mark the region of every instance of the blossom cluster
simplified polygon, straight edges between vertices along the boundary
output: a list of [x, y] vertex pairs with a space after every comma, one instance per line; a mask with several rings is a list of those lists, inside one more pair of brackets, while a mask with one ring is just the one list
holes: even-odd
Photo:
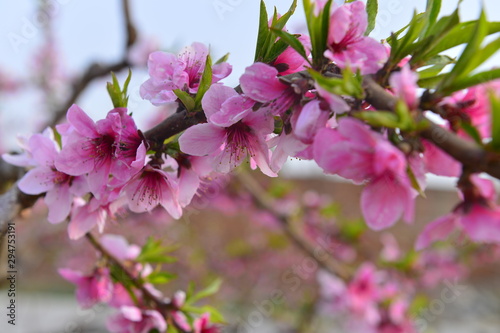
[[[212, 65], [208, 47], [196, 42], [176, 54], [158, 51], [150, 54], [148, 60], [149, 79], [141, 85], [140, 95], [155, 106], [175, 104], [184, 121], [200, 120], [169, 136], [153, 139], [139, 129], [125, 105], [117, 105], [102, 119], [94, 121], [76, 104], [67, 111], [67, 122], [20, 140], [23, 154], [4, 154], [3, 158], [9, 163], [30, 169], [17, 184], [22, 193], [42, 196], [49, 209], [48, 219], [52, 224], [69, 220], [68, 233], [71, 239], [81, 238], [96, 227], [103, 233], [106, 221], [126, 212], [143, 213], [162, 207], [173, 219], [179, 219], [204, 184], [229, 173], [246, 161], [251, 167], [270, 177], [276, 177], [289, 157], [313, 161], [327, 173], [337, 175], [363, 186], [359, 207], [367, 225], [377, 231], [391, 227], [402, 218], [408, 224], [414, 221], [416, 197], [426, 189], [426, 173], [459, 178], [460, 202], [452, 212], [428, 224], [416, 242], [418, 251], [444, 239], [456, 230], [476, 242], [500, 243], [500, 211], [492, 182], [468, 170], [429, 140], [413, 135], [426, 126], [425, 105], [441, 111], [444, 130], [457, 133], [457, 137], [487, 144], [492, 138], [492, 108], [489, 97], [500, 95], [500, 85], [495, 81], [460, 90], [427, 104], [419, 85], [419, 72], [409, 56], [389, 66], [389, 62], [394, 55], [390, 47], [366, 35], [368, 18], [364, 2], [356, 1], [344, 5], [328, 7], [329, 28], [326, 32], [322, 63], [314, 65], [313, 35], [290, 35], [284, 28], [270, 50], [286, 38], [296, 38], [271, 61], [257, 61], [245, 69], [235, 89], [221, 82], [231, 74], [232, 67], [224, 58]], [[184, 302], [182, 293], [177, 294], [168, 315], [136, 301], [145, 299], [144, 290], [159, 298], [164, 296], [148, 283], [135, 295], [112, 276], [108, 267], [98, 267], [89, 275], [66, 269], [59, 271], [64, 278], [77, 285], [77, 298], [84, 308], [102, 301], [121, 311], [107, 323], [112, 332], [146, 332], [150, 330], [167, 331], [167, 317], [183, 330], [197, 332], [212, 332], [208, 317], [203, 316], [190, 325], [180, 310]], [[367, 263], [359, 269], [352, 281], [343, 283], [330, 276], [320, 276], [323, 292], [345, 311], [359, 317], [376, 332], [412, 332], [407, 314], [410, 303], [397, 291], [405, 288], [382, 280], [376, 267]], [[118, 259], [129, 262], [135, 275], [142, 280], [151, 272], [151, 267], [135, 262], [139, 249], [113, 237], [103, 237], [103, 246]], [[397, 101], [392, 113], [377, 109], [367, 101], [362, 82], [364, 77], [379, 79], [380, 88]], [[322, 17], [327, 1], [316, 1], [315, 17]], [[269, 22], [269, 31], [274, 31], [278, 16]]]
[[[150, 305], [149, 294], [168, 305], [167, 318], [171, 318], [171, 323], [185, 331], [191, 331], [195, 333], [213, 333], [218, 332], [218, 328], [210, 323], [210, 315], [206, 313], [195, 319], [191, 326], [186, 316], [182, 310], [187, 295], [182, 291], [177, 291], [171, 300], [166, 297], [150, 283], [144, 283], [141, 290], [129, 283], [130, 279], [145, 280], [153, 271], [153, 267], [149, 264], [143, 264], [136, 261], [141, 251], [140, 247], [134, 244], [129, 244], [122, 236], [105, 234], [101, 237], [100, 242], [104, 249], [115, 259], [126, 265], [128, 274], [133, 276], [124, 276], [117, 280], [116, 275], [112, 275], [108, 267], [97, 267], [89, 274], [69, 269], [59, 269], [59, 274], [68, 281], [76, 285], [76, 298], [82, 308], [89, 308], [100, 303], [104, 303], [118, 310], [116, 314], [110, 317], [107, 322], [107, 327], [110, 332], [149, 332], [155, 329], [159, 332], [166, 332], [168, 327], [164, 311], [158, 304], [155, 308]], [[149, 295], [143, 295], [146, 289]], [[124, 271], [119, 274], [124, 275]]]

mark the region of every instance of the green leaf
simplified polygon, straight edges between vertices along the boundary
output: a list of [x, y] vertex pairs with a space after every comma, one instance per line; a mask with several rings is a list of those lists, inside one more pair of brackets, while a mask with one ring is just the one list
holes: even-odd
[[327, 40], [330, 21], [330, 9], [332, 4], [332, 0], [328, 0], [317, 17], [314, 13], [314, 8], [317, 4], [313, 1], [309, 0], [304, 0], [303, 2], [308, 30], [311, 41], [312, 50], [311, 50], [313, 61], [313, 67], [317, 69], [321, 68], [323, 64], [324, 52], [327, 48]]
[[427, 23], [424, 29], [423, 30], [421, 37], [426, 37], [430, 35], [431, 34], [430, 32], [434, 26], [437, 20], [437, 18], [441, 9], [441, 0], [427, 0], [426, 10], [425, 12], [427, 13], [428, 17]]
[[222, 314], [217, 310], [214, 307], [210, 306], [195, 307], [191, 306], [183, 306], [182, 310], [185, 312], [200, 314], [209, 313], [210, 315], [210, 322], [215, 323], [221, 324], [225, 324], [226, 323]]
[[185, 301], [187, 305], [195, 303], [200, 300], [209, 296], [213, 295], [218, 292], [222, 283], [221, 279], [217, 278], [210, 284], [204, 289], [195, 294]]
[[499, 68], [487, 71], [478, 73], [473, 75], [459, 80], [455, 82], [447, 88], [442, 90], [441, 93], [444, 95], [448, 95], [456, 91], [457, 91], [480, 84], [484, 83], [500, 78], [500, 70]]
[[500, 151], [500, 100], [493, 91], [489, 91], [489, 97], [491, 105], [492, 113], [492, 119], [491, 138], [492, 136], [491, 147], [496, 151]]
[[124, 87], [122, 89], [115, 74], [111, 72], [112, 79], [112, 83], [107, 81], [107, 90], [110, 97], [115, 108], [122, 107], [126, 108], [128, 104], [128, 96], [127, 94], [128, 86], [130, 82], [132, 73], [129, 68], [129, 73], [124, 83]]
[[272, 31], [282, 40], [289, 46], [291, 47], [306, 60], [309, 62], [306, 51], [302, 43], [298, 40], [297, 35], [293, 35], [286, 32], [282, 30], [277, 30], [273, 28]]
[[153, 272], [146, 277], [145, 280], [153, 284], [165, 284], [171, 281], [177, 277], [177, 275], [171, 273], [165, 272]]
[[365, 35], [369, 35], [370, 31], [371, 33], [375, 27], [376, 23], [376, 19], [378, 11], [378, 0], [368, 0], [367, 2], [366, 9], [368, 16], [368, 24], [367, 29], [365, 33]]
[[356, 118], [366, 121], [369, 125], [377, 127], [398, 128], [400, 127], [400, 121], [399, 117], [395, 113], [388, 111], [360, 111], [362, 112], [357, 112], [353, 114]]
[[173, 90], [174, 93], [179, 99], [185, 107], [187, 111], [193, 111], [195, 108], [195, 101], [191, 95], [186, 92], [179, 89], [177, 89]]
[[[476, 27], [477, 21], [469, 21], [467, 22], [460, 23], [453, 27], [439, 43], [435, 45], [433, 49], [430, 50], [426, 53], [430, 56], [434, 56], [444, 51], [468, 42], [473, 37], [474, 31]], [[488, 22], [487, 24], [488, 30], [487, 34], [489, 35], [495, 33], [500, 32], [500, 22]]]
[[467, 122], [462, 121], [460, 124], [461, 128], [477, 143], [480, 145], [482, 145], [482, 139], [480, 134], [476, 127], [475, 127], [471, 124]]
[[405, 131], [409, 131], [413, 129], [415, 124], [414, 123], [413, 119], [411, 116], [409, 108], [403, 100], [398, 100], [395, 107], [395, 112], [398, 117], [399, 121], [399, 127], [400, 129]]
[[474, 69], [481, 65], [496, 53], [497, 53], [500, 48], [500, 38], [498, 38], [493, 41], [482, 48], [480, 52], [473, 58], [473, 62], [471, 65]]
[[263, 60], [264, 62], [269, 63], [273, 61], [281, 54], [287, 49], [288, 45], [284, 40], [280, 39], [275, 43], [273, 44], [265, 58]]
[[417, 83], [419, 87], [424, 88], [430, 89], [434, 88], [445, 78], [447, 74], [441, 74], [439, 75], [420, 79]]
[[278, 19], [277, 19], [276, 23], [273, 22], [272, 28], [279, 30], [281, 30], [283, 29], [290, 18], [294, 13], [296, 9], [297, 5], [297, 0], [294, 0], [289, 9], [289, 10]]
[[392, 48], [390, 60], [391, 64], [398, 64], [403, 58], [411, 53], [415, 48], [414, 42], [419, 36], [424, 28], [426, 21], [427, 17], [424, 15], [418, 15], [415, 11], [412, 19], [405, 34], [401, 39], [397, 41], [397, 45], [393, 43]]
[[429, 30], [422, 32], [418, 42], [414, 46], [414, 51], [410, 63], [411, 65], [418, 64], [427, 61], [435, 56], [431, 50], [438, 45], [440, 45], [452, 28], [459, 24], [460, 18], [458, 8], [451, 15], [443, 17], [438, 21], [429, 26]]
[[482, 9], [480, 17], [476, 25], [474, 34], [459, 58], [458, 58], [457, 62], [450, 73], [445, 78], [437, 88], [438, 91], [444, 90], [458, 79], [466, 77], [475, 67], [475, 58], [480, 50], [482, 42], [487, 34], [488, 30], [486, 18], [484, 11]]
[[419, 78], [422, 79], [433, 77], [439, 74], [446, 66], [455, 62], [455, 59], [448, 56], [442, 55], [437, 55], [426, 62], [423, 66], [431, 66], [422, 70], [418, 71]]
[[356, 76], [352, 73], [348, 67], [344, 69], [342, 78], [330, 77], [326, 77], [315, 71], [311, 69], [308, 70], [312, 77], [321, 87], [334, 94], [339, 95], [346, 95], [361, 99], [364, 97], [364, 92], [361, 81], [362, 79], [360, 75]]
[[215, 65], [220, 64], [226, 62], [227, 62], [227, 61], [229, 57], [230, 53], [226, 53], [226, 54], [215, 62]]
[[165, 255], [175, 250], [177, 248], [169, 247], [164, 247], [159, 240], [155, 240], [151, 237], [149, 237], [146, 243], [141, 250], [141, 252], [136, 259], [138, 262], [147, 263], [170, 263], [178, 261], [176, 258]]
[[212, 83], [212, 61], [210, 55], [211, 54], [208, 54], [206, 60], [205, 67], [199, 84], [197, 93], [195, 99], [195, 109], [196, 111], [200, 111], [202, 107], [201, 102], [203, 97], [206, 92], [210, 87]]
[[408, 164], [407, 170], [407, 174], [413, 188], [424, 198], [426, 198], [425, 192], [421, 187], [415, 174], [409, 165]]
[[268, 24], [268, 16], [266, 6], [263, 0], [261, 0], [260, 7], [260, 13], [259, 26], [257, 42], [255, 58], [255, 62], [262, 60], [262, 59], [267, 51], [266, 44], [270, 34]]

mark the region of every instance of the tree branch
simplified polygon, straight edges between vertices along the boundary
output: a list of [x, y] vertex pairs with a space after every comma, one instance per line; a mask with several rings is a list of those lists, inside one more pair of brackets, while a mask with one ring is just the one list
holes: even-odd
[[285, 233], [294, 244], [305, 253], [316, 260], [319, 266], [331, 273], [347, 281], [353, 276], [353, 273], [349, 267], [343, 265], [339, 262], [332, 260], [319, 260], [316, 247], [307, 240], [305, 239], [295, 231], [288, 216], [280, 212], [275, 209], [274, 200], [261, 186], [252, 176], [245, 172], [240, 172], [235, 175], [251, 195], [257, 204], [278, 219], [282, 225]]
[[[428, 120], [429, 126], [420, 132], [420, 135], [431, 142], [459, 162], [472, 171], [487, 173], [495, 178], [500, 179], [500, 154], [488, 151], [472, 141], [463, 139], [454, 133]], [[363, 84], [364, 89], [366, 93], [366, 101], [373, 105], [376, 109], [394, 111], [397, 99], [374, 81], [371, 77], [365, 77]]]
[[162, 144], [164, 140], [183, 131], [192, 126], [197, 124], [206, 122], [206, 118], [204, 112], [197, 112], [193, 114], [189, 115], [187, 111], [183, 108], [179, 108], [177, 112], [164, 120], [159, 124], [144, 133], [145, 138], [149, 141], [158, 144]]
[[[120, 260], [110, 253], [90, 232], [85, 235], [91, 245], [105, 258], [114, 265], [115, 265], [125, 274], [127, 278], [136, 288], [142, 292], [146, 300], [148, 300], [153, 303], [156, 309], [164, 316], [168, 319], [170, 318], [169, 313], [171, 311], [177, 311], [179, 310], [173, 302], [169, 300], [165, 301], [152, 294], [145, 286], [140, 276], [137, 276], [131, 273]], [[173, 319], [168, 321], [175, 326], [180, 332], [187, 332], [177, 325], [177, 324]]]
[[6, 192], [0, 196], [0, 244], [8, 229], [8, 224], [14, 221], [14, 220], [23, 209], [33, 206], [33, 205], [40, 196], [34, 196], [25, 194], [20, 191], [16, 183]]

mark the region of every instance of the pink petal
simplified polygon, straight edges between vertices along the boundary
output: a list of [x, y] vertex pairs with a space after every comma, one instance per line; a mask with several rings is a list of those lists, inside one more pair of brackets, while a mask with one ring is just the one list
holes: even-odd
[[210, 122], [218, 126], [224, 127], [228, 127], [236, 123], [252, 112], [252, 108], [255, 103], [252, 99], [240, 96], [241, 95], [236, 95], [226, 100], [222, 105], [220, 112], [218, 112], [211, 116]]
[[198, 124], [187, 129], [179, 138], [179, 143], [181, 151], [187, 154], [198, 156], [204, 156], [217, 151], [225, 141], [226, 133], [225, 129], [216, 126], [211, 124]]
[[126, 239], [120, 235], [116, 235], [106, 234], [108, 235], [103, 235], [100, 239], [101, 244], [114, 256], [119, 259], [122, 260], [130, 259], [127, 255], [130, 246]]
[[35, 134], [30, 137], [29, 144], [30, 145], [33, 157], [39, 164], [44, 166], [51, 167], [54, 165], [55, 158], [57, 157], [58, 153], [56, 146], [56, 142], [52, 141], [51, 139], [40, 134]]
[[213, 65], [212, 70], [213, 78], [211, 83], [215, 83], [230, 75], [232, 71], [232, 65], [226, 62], [221, 63]]
[[65, 279], [70, 282], [77, 285], [81, 284], [86, 279], [80, 272], [71, 270], [72, 269], [66, 269], [62, 268], [64, 269], [58, 269], [58, 273]]
[[52, 223], [59, 223], [65, 220], [68, 216], [70, 212], [73, 199], [73, 197], [70, 193], [70, 188], [68, 182], [54, 187], [52, 190], [48, 191], [45, 197], [45, 202], [49, 209], [48, 216], [48, 221]]
[[70, 239], [75, 240], [81, 238], [95, 226], [105, 220], [107, 215], [104, 209], [98, 209], [92, 212], [88, 212], [85, 206], [73, 212], [71, 220], [68, 226], [68, 234]]
[[320, 128], [325, 127], [326, 122], [328, 119], [329, 113], [320, 109], [320, 101], [315, 100], [306, 104], [301, 110], [294, 128], [294, 132], [297, 137], [303, 142], [307, 144], [311, 144], [313, 142], [315, 134]]
[[281, 96], [288, 87], [279, 81], [277, 77], [278, 72], [273, 66], [258, 62], [246, 68], [245, 73], [240, 78], [240, 84], [245, 95], [256, 101], [264, 103], [269, 102]]
[[470, 239], [476, 242], [487, 242], [500, 243], [500, 208], [496, 207], [494, 209], [478, 204], [474, 204], [469, 212], [460, 219], [460, 223]]
[[418, 87], [417, 82], [419, 78], [418, 74], [412, 71], [409, 65], [405, 65], [400, 71], [392, 74], [389, 79], [389, 82], [396, 95], [407, 104], [409, 108], [414, 109], [418, 107], [417, 91]]
[[426, 226], [417, 239], [415, 246], [415, 250], [419, 251], [427, 247], [431, 244], [437, 241], [441, 241], [446, 239], [456, 227], [457, 216], [452, 213], [441, 217], [433, 221], [426, 225]]
[[331, 110], [337, 114], [342, 114], [350, 110], [350, 108], [348, 104], [339, 96], [329, 92], [321, 87], [319, 84], [315, 83], [315, 87], [319, 95], [320, 96], [328, 103]]
[[140, 309], [134, 306], [123, 306], [120, 308], [121, 312], [125, 318], [131, 321], [137, 322], [141, 321], [143, 317]]
[[175, 219], [179, 219], [182, 215], [182, 208], [177, 199], [171, 189], [172, 188], [162, 187], [162, 201], [160, 202], [161, 206], [165, 208], [168, 213]]
[[328, 36], [328, 44], [340, 44], [344, 39], [349, 31], [350, 27], [351, 19], [352, 15], [350, 10], [350, 6], [346, 5], [341, 6], [333, 12], [331, 16], [329, 29]]
[[55, 173], [50, 167], [41, 166], [31, 170], [19, 181], [18, 186], [21, 191], [27, 194], [35, 195], [43, 193], [53, 189], [55, 185], [54, 181]]
[[280, 136], [272, 140], [277, 143], [271, 145], [270, 147], [276, 146], [272, 154], [271, 163], [271, 170], [277, 173], [282, 167], [287, 160], [289, 156], [295, 156], [295, 154], [307, 148], [306, 144], [299, 140], [292, 134], [287, 135], [284, 131]]
[[198, 189], [200, 184], [200, 180], [198, 174], [192, 170], [190, 170], [183, 168], [180, 175], [179, 180], [179, 202], [182, 207], [186, 207], [191, 201]]
[[392, 226], [403, 214], [407, 210], [413, 211], [414, 204], [410, 188], [404, 186], [391, 178], [385, 177], [381, 177], [369, 183], [363, 190], [361, 198], [361, 206], [362, 212], [368, 226], [374, 230], [381, 230]]
[[82, 139], [71, 143], [64, 147], [58, 157], [55, 161], [55, 167], [60, 171], [65, 173], [69, 175], [78, 176], [83, 175], [90, 172], [94, 170], [96, 161], [92, 157], [87, 156], [88, 152], [86, 147], [91, 143], [86, 139]]
[[437, 175], [451, 177], [458, 177], [461, 172], [461, 164], [455, 160], [450, 156], [426, 140], [422, 140], [425, 150], [423, 155], [424, 157], [424, 162], [428, 171]]
[[95, 138], [99, 136], [99, 134], [96, 130], [96, 126], [93, 120], [79, 107], [74, 103], [69, 109], [67, 113], [67, 119], [70, 124], [74, 127], [79, 134], [85, 137], [91, 138]]
[[213, 84], [208, 90], [205, 94], [202, 99], [202, 104], [204, 112], [208, 120], [215, 114], [220, 111], [223, 103], [228, 99], [234, 96], [237, 96], [238, 94], [233, 88], [226, 86], [222, 84]]

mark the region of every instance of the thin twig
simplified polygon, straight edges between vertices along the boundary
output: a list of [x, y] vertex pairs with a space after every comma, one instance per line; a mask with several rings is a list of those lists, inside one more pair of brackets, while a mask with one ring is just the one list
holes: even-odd
[[[494, 177], [500, 180], [500, 154], [495, 152], [488, 151], [472, 141], [463, 139], [456, 134], [436, 124], [429, 120], [426, 120], [428, 126], [417, 134], [431, 142], [443, 151], [464, 165], [468, 170], [476, 172], [485, 172]], [[396, 98], [379, 85], [370, 77], [365, 77], [363, 84], [366, 95], [366, 101], [373, 105], [376, 109], [394, 111], [397, 102]]]
[[138, 289], [142, 292], [146, 299], [153, 303], [160, 313], [166, 317], [170, 324], [173, 324], [180, 333], [190, 333], [183, 329], [169, 316], [169, 312], [173, 311], [177, 311], [181, 310], [170, 300], [164, 301], [154, 295], [145, 287], [141, 277], [130, 272], [121, 261], [109, 252], [91, 233], [87, 233], [85, 236], [93, 247], [105, 258], [114, 265], [115, 265], [126, 275], [128, 280]]
[[252, 176], [245, 172], [240, 172], [235, 175], [252, 196], [255, 201], [264, 209], [278, 219], [283, 226], [283, 230], [292, 242], [304, 252], [316, 260], [321, 267], [331, 273], [347, 281], [352, 277], [353, 273], [347, 266], [342, 265], [338, 262], [334, 260], [318, 260], [317, 248], [307, 240], [297, 233], [294, 229], [288, 216], [280, 212], [275, 209], [274, 198], [272, 198]]
[[91, 233], [87, 233], [86, 237], [94, 248], [100, 252], [105, 258], [113, 264], [119, 267], [121, 271], [125, 274], [130, 282], [138, 289], [143, 293], [148, 300], [152, 302], [159, 308], [163, 310], [176, 310], [176, 307], [170, 302], [165, 302], [154, 295], [146, 288], [145, 288], [142, 280], [140, 276], [131, 273], [120, 260], [110, 253]]

